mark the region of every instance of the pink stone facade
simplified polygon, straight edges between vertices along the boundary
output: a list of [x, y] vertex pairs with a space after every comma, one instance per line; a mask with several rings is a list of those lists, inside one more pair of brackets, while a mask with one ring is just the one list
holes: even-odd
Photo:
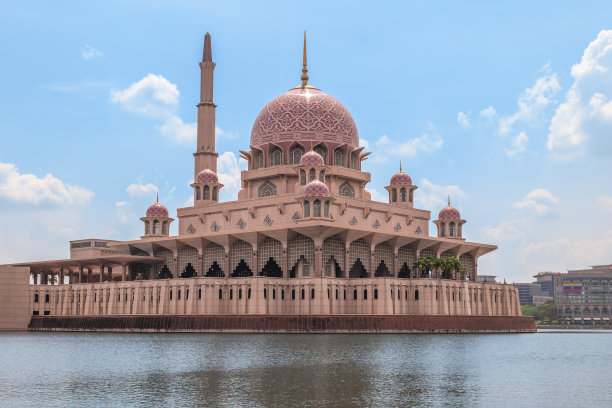
[[[520, 316], [518, 293], [513, 285], [477, 282], [478, 258], [496, 249], [494, 245], [470, 242], [463, 238], [462, 227], [465, 222], [450, 204], [439, 213], [437, 237], [429, 234], [430, 210], [414, 208], [414, 195], [419, 193], [410, 176], [400, 170], [389, 181], [389, 202], [372, 201], [367, 186], [372, 176], [361, 168], [368, 153], [360, 146], [356, 124], [347, 109], [334, 98], [307, 84], [308, 76], [302, 76], [303, 84], [274, 99], [262, 109], [254, 124], [248, 149], [239, 151], [249, 166], [241, 175], [241, 188], [236, 201], [220, 202], [214, 134], [216, 106], [213, 101], [213, 63], [210, 34], [205, 37], [201, 74], [200, 102], [197, 106], [198, 126], [194, 158], [193, 206], [177, 209], [178, 236], [169, 236], [170, 217], [167, 208], [158, 202], [150, 206], [142, 219], [145, 234], [139, 239], [120, 241], [90, 239], [71, 241], [71, 258], [21, 264], [29, 269], [34, 284], [29, 286], [28, 313], [35, 316], [216, 315], [405, 315]], [[415, 266], [422, 258], [456, 258], [463, 267], [451, 273]]]

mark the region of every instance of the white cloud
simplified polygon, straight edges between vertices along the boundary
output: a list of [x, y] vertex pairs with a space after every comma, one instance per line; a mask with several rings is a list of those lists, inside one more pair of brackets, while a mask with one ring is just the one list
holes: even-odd
[[535, 83], [532, 87], [525, 90], [518, 100], [518, 111], [510, 116], [499, 118], [499, 131], [500, 135], [507, 135], [513, 131], [513, 126], [519, 122], [528, 123], [540, 117], [544, 109], [549, 105], [554, 102], [554, 97], [561, 88], [556, 74], [551, 72], [548, 64], [543, 67], [545, 75], [537, 79]]
[[126, 190], [131, 197], [141, 197], [159, 191], [158, 187], [150, 183], [146, 184], [147, 185], [131, 183], [126, 189]]
[[483, 233], [486, 238], [493, 240], [497, 242], [502, 241], [511, 241], [525, 238], [524, 232], [521, 226], [521, 220], [515, 220], [511, 220], [503, 221], [497, 226], [487, 226], [489, 225], [483, 227]]
[[513, 207], [526, 213], [538, 216], [548, 215], [551, 211], [559, 202], [559, 198], [554, 196], [550, 191], [542, 188], [538, 188], [530, 192], [520, 201], [514, 203]]
[[560, 158], [573, 158], [583, 155], [588, 152], [597, 155], [609, 156], [612, 152], [612, 138], [610, 138], [610, 128], [612, 124], [612, 30], [602, 30], [595, 40], [591, 42], [585, 50], [580, 63], [573, 66], [571, 72], [574, 82], [566, 94], [564, 102], [559, 105], [550, 124], [547, 144], [547, 148]]
[[156, 119], [163, 122], [155, 127], [165, 136], [179, 143], [192, 146], [195, 144], [197, 123], [184, 123], [177, 113], [180, 94], [176, 85], [169, 81], [161, 75], [150, 74], [123, 90], [113, 90], [110, 97], [112, 102], [120, 104], [126, 110], [139, 115]]
[[506, 153], [509, 157], [526, 151], [526, 146], [528, 138], [525, 132], [520, 132], [516, 137], [512, 139], [511, 145], [511, 149], [506, 149]]
[[40, 178], [32, 174], [21, 174], [13, 163], [4, 163], [0, 162], [0, 196], [12, 201], [16, 202], [32, 204], [40, 204], [46, 202], [54, 204], [70, 204], [83, 205], [89, 203], [95, 194], [93, 192], [86, 189], [68, 184], [50, 174]]
[[468, 112], [467, 114], [463, 112], [459, 112], [457, 116], [457, 121], [462, 127], [466, 128], [470, 126], [470, 122], [468, 117], [470, 113]]
[[166, 120], [164, 124], [156, 126], [159, 131], [166, 136], [173, 139], [182, 144], [187, 145], [195, 145], [197, 130], [197, 123], [184, 123], [181, 118], [177, 116], [173, 116]]
[[226, 200], [237, 200], [237, 194], [241, 187], [241, 170], [246, 170], [247, 162], [241, 158], [237, 159], [235, 154], [232, 152], [225, 152], [218, 157], [218, 169], [217, 173], [220, 183], [224, 184], [224, 186], [221, 190], [221, 199]]
[[[382, 135], [375, 143], [375, 149], [373, 161], [380, 163], [389, 161], [389, 156], [404, 157], [414, 157], [420, 152], [432, 152], [440, 148], [444, 142], [442, 138], [437, 132], [433, 125], [429, 123], [428, 131], [417, 137], [404, 141], [401, 139], [391, 139], [386, 135]], [[367, 142], [361, 138], [361, 142]]]
[[587, 238], [577, 239], [574, 235], [570, 238], [566, 237], [561, 237], [555, 240], [549, 241], [544, 241], [528, 244], [522, 249], [520, 255], [525, 258], [531, 270], [554, 270], [561, 271], [566, 269], [579, 268], [584, 268], [588, 265], [601, 264], [610, 262], [610, 254], [609, 250], [612, 245], [612, 230], [608, 230], [602, 235], [596, 238]]
[[612, 196], [600, 196], [597, 201], [601, 205], [607, 210], [612, 210]]
[[130, 218], [128, 214], [129, 208], [130, 208], [130, 204], [125, 201], [115, 202], [116, 208], [116, 217], [119, 221], [123, 223], [127, 223], [128, 222]]
[[104, 54], [103, 53], [89, 44], [85, 44], [83, 48], [81, 48], [81, 57], [85, 60], [89, 60], [93, 58], [100, 57]]
[[222, 139], [228, 139], [232, 140], [237, 138], [238, 136], [235, 132], [226, 131], [222, 129], [217, 126], [215, 126], [215, 136], [217, 140]]
[[484, 118], [489, 120], [493, 120], [496, 117], [497, 113], [495, 109], [491, 106], [480, 111], [480, 116]]
[[[444, 186], [440, 185], [436, 185], [424, 178], [420, 182], [419, 189], [414, 193], [415, 207], [428, 209], [435, 212], [447, 205], [448, 198], [450, 195], [451, 202], [456, 199], [461, 199], [466, 197], [466, 195], [457, 185], [450, 185]], [[432, 217], [433, 218], [437, 217], [437, 215]]]
[[388, 202], [389, 201], [389, 197], [386, 190], [384, 193], [382, 193], [376, 189], [372, 188], [368, 188], [366, 191], [370, 192], [371, 196], [372, 201], [384, 202]]
[[122, 105], [124, 109], [137, 114], [149, 117], [168, 119], [174, 117], [179, 99], [179, 92], [176, 85], [170, 82], [162, 76], [149, 73], [146, 77], [132, 84], [127, 89], [116, 91], [111, 91], [111, 101]]

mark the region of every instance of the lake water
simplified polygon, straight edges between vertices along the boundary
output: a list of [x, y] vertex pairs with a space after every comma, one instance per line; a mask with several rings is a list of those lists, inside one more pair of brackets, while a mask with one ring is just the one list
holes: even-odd
[[381, 335], [183, 334], [37, 333], [14, 332], [0, 334], [0, 407], [99, 407], [133, 406], [138, 407], [189, 406], [254, 407], [267, 406], [338, 406], [517, 407], [608, 407], [612, 406], [610, 387], [612, 376], [612, 333], [548, 333], [503, 335]]

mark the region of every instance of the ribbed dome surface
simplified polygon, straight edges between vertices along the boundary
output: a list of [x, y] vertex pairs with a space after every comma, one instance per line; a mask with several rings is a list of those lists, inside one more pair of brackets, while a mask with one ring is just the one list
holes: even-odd
[[324, 160], [321, 155], [314, 151], [309, 151], [302, 156], [300, 160], [300, 165], [303, 166], [323, 166], [324, 164]]
[[215, 172], [209, 169], [204, 169], [197, 174], [196, 181], [198, 183], [218, 183], [218, 178]]
[[438, 219], [443, 220], [460, 220], [461, 218], [459, 211], [454, 207], [450, 205], [448, 205], [448, 206], [444, 208], [439, 212]]
[[147, 211], [146, 212], [146, 217], [151, 217], [168, 218], [169, 214], [167, 208], [162, 204], [158, 202], [157, 202], [148, 207]]
[[408, 186], [412, 185], [412, 181], [410, 177], [407, 173], [400, 171], [392, 176], [390, 181], [390, 185], [393, 186]]
[[285, 141], [297, 141], [306, 146], [311, 142], [317, 143], [322, 142], [337, 144], [347, 144], [354, 149], [359, 146], [359, 138], [357, 128], [351, 114], [339, 101], [316, 88], [307, 85], [294, 88], [274, 99], [263, 108], [256, 119], [252, 129], [251, 146], [263, 146], [269, 143], [277, 143]]

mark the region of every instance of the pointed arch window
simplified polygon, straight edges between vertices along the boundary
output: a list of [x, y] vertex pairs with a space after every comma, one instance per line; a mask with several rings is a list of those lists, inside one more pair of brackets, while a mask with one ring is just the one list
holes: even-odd
[[198, 186], [196, 186], [196, 200], [200, 200], [201, 196], [200, 187]]
[[260, 151], [256, 151], [255, 156], [255, 163], [254, 168], [256, 169], [263, 168], [264, 166], [263, 162], [264, 156], [262, 152]]
[[300, 185], [305, 185], [306, 183], [306, 174], [305, 170], [300, 170]]
[[149, 221], [145, 221], [145, 233], [146, 235], [150, 234], [150, 223]]
[[352, 169], [359, 170], [359, 162], [357, 153], [352, 153], [350, 157], [351, 157], [351, 161], [350, 165]]
[[334, 165], [337, 166], [345, 166], [345, 156], [343, 151], [339, 148], [334, 151]]
[[356, 196], [353, 188], [349, 182], [344, 182], [339, 188], [339, 194], [343, 196], [352, 197]]
[[153, 234], [159, 234], [160, 232], [160, 222], [157, 220], [156, 219], [153, 223]]
[[397, 202], [397, 191], [396, 189], [392, 189], [392, 202]]
[[400, 201], [402, 202], [406, 202], [407, 200], [406, 188], [404, 187], [403, 186], [400, 190]]
[[296, 145], [290, 149], [289, 155], [290, 157], [290, 164], [299, 164], [302, 156], [304, 154], [305, 150], [302, 146]]
[[441, 237], [445, 237], [446, 235], [446, 225], [445, 223], [441, 223], [440, 225], [441, 231]]
[[330, 203], [329, 201], [325, 201], [324, 206], [324, 217], [329, 218]]
[[321, 217], [321, 201], [318, 199], [316, 199], [313, 203], [313, 216], [316, 217]]
[[259, 189], [259, 197], [264, 197], [277, 195], [277, 189], [275, 185], [269, 181], [266, 181]]
[[319, 173], [319, 181], [324, 182], [324, 172], [322, 169]]
[[308, 181], [310, 182], [314, 180], [315, 180], [316, 176], [316, 171], [313, 167], [309, 172], [309, 176]]
[[282, 151], [280, 148], [276, 147], [271, 150], [270, 157], [270, 165], [273, 166], [277, 166], [282, 164]]
[[412, 188], [409, 192], [409, 202], [413, 202], [413, 191]]
[[462, 224], [459, 224], [458, 222], [457, 227], [457, 235], [458, 237], [462, 237]]
[[322, 157], [325, 164], [327, 164], [327, 148], [326, 148], [322, 145], [317, 145], [313, 150], [317, 153]]
[[212, 200], [217, 201], [218, 197], [217, 199], [218, 193], [218, 189], [217, 187], [213, 187], [212, 192]]
[[455, 235], [455, 223], [453, 222], [452, 221], [449, 225], [449, 235], [450, 237], [454, 237]]
[[209, 200], [210, 198], [210, 190], [209, 186], [204, 186], [203, 193], [203, 199], [205, 200]]
[[310, 217], [310, 205], [309, 201], [304, 201], [304, 217]]
[[162, 234], [164, 235], [168, 235], [168, 222], [166, 221], [165, 220], [162, 224]]

